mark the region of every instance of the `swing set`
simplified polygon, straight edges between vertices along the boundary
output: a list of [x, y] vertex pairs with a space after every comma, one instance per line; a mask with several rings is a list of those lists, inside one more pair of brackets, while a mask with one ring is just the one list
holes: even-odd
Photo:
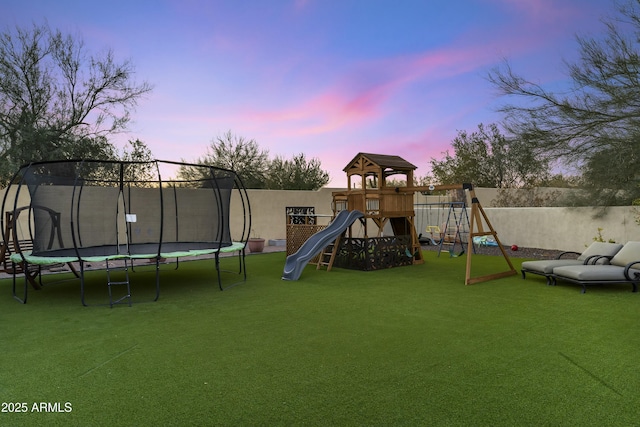
[[[466, 239], [467, 248], [474, 248], [467, 255], [466, 261], [465, 286], [505, 277], [516, 275], [517, 272], [499, 239], [495, 230], [480, 203], [472, 184], [455, 184], [453, 185], [432, 185], [425, 187], [413, 187], [412, 191], [418, 191], [422, 193], [438, 191], [462, 190], [471, 202], [470, 214], [467, 215], [466, 202], [444, 202], [448, 207], [448, 214], [444, 229], [445, 233], [440, 230], [440, 251], [443, 245], [447, 243], [452, 246], [448, 252], [453, 256], [455, 244], [459, 243], [462, 249], [461, 254], [464, 253], [464, 243]], [[475, 251], [474, 238], [488, 238], [492, 238], [497, 244], [505, 261], [508, 266], [508, 270], [502, 272], [472, 277], [472, 256]], [[447, 230], [451, 230], [450, 223], [454, 231], [447, 235]], [[468, 233], [464, 230], [468, 224]], [[437, 230], [437, 228], [431, 228], [426, 230]]]
[[[418, 237], [421, 244], [438, 246], [438, 257], [446, 246], [451, 257], [460, 256], [466, 252], [465, 243], [468, 239], [470, 224], [465, 201], [441, 201], [430, 203], [419, 203], [414, 205], [420, 212], [421, 225], [424, 227], [426, 234], [420, 233]], [[472, 248], [475, 254], [475, 246], [472, 241]], [[427, 219], [425, 227], [425, 215]], [[436, 212], [434, 219], [434, 208]]]

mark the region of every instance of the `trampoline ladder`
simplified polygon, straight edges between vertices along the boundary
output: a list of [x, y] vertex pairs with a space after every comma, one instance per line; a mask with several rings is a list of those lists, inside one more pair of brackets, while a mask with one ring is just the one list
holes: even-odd
[[[125, 259], [123, 259], [124, 266], [122, 267], [110, 268], [108, 259], [106, 263], [107, 281], [109, 293], [109, 302], [111, 308], [116, 304], [123, 303], [125, 299], [130, 307], [132, 305], [131, 300], [130, 282], [129, 277], [128, 261]], [[126, 285], [126, 294], [115, 300], [113, 298], [112, 286], [118, 286], [121, 285]], [[112, 280], [111, 275], [112, 272], [118, 272], [116, 271], [124, 272], [125, 280], [118, 281]]]

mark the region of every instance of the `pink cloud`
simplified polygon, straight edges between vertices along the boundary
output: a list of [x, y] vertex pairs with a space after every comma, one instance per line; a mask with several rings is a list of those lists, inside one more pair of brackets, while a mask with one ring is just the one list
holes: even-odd
[[603, 14], [611, 8], [614, 2], [604, 2], [597, 0], [567, 0], [563, 1], [553, 0], [488, 0], [489, 2], [498, 4], [505, 12], [513, 17], [512, 21], [518, 24], [517, 28], [507, 26], [503, 28], [513, 34], [520, 34], [525, 35], [521, 39], [526, 38], [540, 42], [548, 41], [558, 36], [566, 38], [567, 26], [578, 29], [584, 26], [584, 30], [593, 31], [593, 16]]
[[386, 109], [388, 101], [414, 83], [425, 79], [435, 81], [468, 72], [495, 61], [495, 57], [475, 48], [436, 51], [419, 55], [373, 61], [361, 64], [349, 75], [345, 76], [326, 90], [296, 104], [281, 108], [238, 111], [237, 114], [254, 123], [261, 123], [268, 127], [286, 124], [287, 129], [284, 134], [290, 136], [316, 135], [359, 125], [378, 119], [388, 113]]
[[[366, 126], [383, 121], [397, 114], [402, 105], [394, 102], [396, 98], [410, 92], [413, 84], [424, 84], [437, 86], [441, 82], [446, 84], [455, 76], [480, 70], [484, 67], [498, 62], [506, 51], [525, 52], [543, 44], [540, 32], [518, 31], [505, 27], [489, 33], [484, 32], [481, 37], [471, 33], [461, 35], [455, 46], [448, 48], [411, 55], [397, 56], [357, 63], [343, 75], [329, 78], [330, 85], [324, 90], [309, 89], [309, 96], [294, 98], [283, 103], [260, 106], [256, 96], [250, 101], [257, 106], [250, 109], [240, 108], [227, 104], [224, 110], [185, 119], [202, 123], [227, 123], [226, 127], [236, 129], [236, 124], [278, 138], [298, 138], [325, 135]], [[550, 4], [547, 0], [530, 1], [492, 0], [507, 4], [512, 8], [528, 8], [535, 15]], [[237, 42], [221, 38], [216, 41], [217, 45], [226, 45], [226, 49], [254, 50], [250, 45], [238, 46]], [[269, 84], [269, 91], [282, 90], [286, 82], [280, 82], [275, 87], [272, 79], [265, 79]], [[308, 1], [300, 0], [293, 4], [297, 8], [307, 7]], [[287, 74], [278, 69], [278, 74]], [[463, 104], [463, 108], [471, 102]]]
[[390, 97], [390, 91], [388, 85], [382, 84], [368, 87], [354, 93], [349, 93], [348, 89], [340, 85], [329, 88], [326, 92], [318, 94], [294, 106], [272, 110], [238, 112], [248, 121], [261, 123], [268, 127], [278, 126], [278, 124], [286, 124], [288, 130], [283, 131], [283, 135], [296, 136], [315, 135], [339, 130], [345, 127], [353, 126], [366, 121], [374, 119], [380, 115], [380, 106]]
[[575, 15], [577, 8], [573, 7], [569, 4], [563, 4], [556, 0], [492, 0], [493, 2], [498, 3], [505, 4], [510, 8], [518, 13], [522, 13], [534, 20], [542, 20], [546, 22], [570, 18]]
[[[279, 78], [263, 78], [261, 85], [254, 88], [249, 97], [230, 100], [221, 106], [209, 107], [192, 114], [187, 111], [180, 115], [172, 113], [171, 120], [182, 124], [190, 132], [181, 131], [180, 137], [208, 135], [197, 146], [204, 147], [216, 135], [229, 129], [246, 137], [255, 138], [263, 147], [269, 147], [273, 154], [288, 154], [304, 151], [308, 156], [322, 158], [323, 168], [330, 170], [335, 185], [339, 185], [343, 175], [342, 168], [359, 150], [401, 155], [419, 166], [418, 175], [427, 174], [430, 158], [441, 158], [459, 129], [472, 129], [481, 121], [469, 123], [469, 116], [483, 106], [487, 99], [478, 100], [468, 94], [476, 91], [486, 67], [499, 62], [506, 52], [515, 52], [521, 56], [544, 45], [555, 36], [549, 30], [541, 31], [540, 14], [547, 5], [557, 19], [567, 18], [546, 1], [529, 1], [525, 3], [507, 0], [491, 0], [500, 2], [525, 15], [489, 32], [480, 28], [460, 35], [454, 44], [438, 50], [337, 65], [325, 64], [320, 68], [327, 70], [332, 69], [333, 73], [323, 73], [317, 68], [300, 70], [304, 58], [287, 59], [263, 68], [262, 75], [267, 72]], [[412, 129], [402, 129], [403, 109], [412, 110], [416, 104], [422, 111], [410, 111], [412, 115], [425, 115], [424, 123], [411, 123]], [[470, 73], [478, 74], [472, 90], [463, 89], [455, 78]], [[305, 76], [304, 84], [288, 82], [281, 77], [294, 71]], [[226, 48], [252, 52], [253, 48], [245, 39], [245, 46], [229, 44]], [[416, 88], [425, 89], [429, 101], [417, 101]], [[273, 98], [270, 94], [282, 92], [288, 96]], [[454, 106], [454, 112], [444, 113], [450, 106]], [[350, 67], [336, 75], [336, 69]], [[250, 103], [252, 108], [238, 107]], [[295, 7], [306, 7], [303, 1]]]
[[306, 9], [310, 3], [310, 0], [294, 0], [294, 8], [296, 11], [300, 11]]

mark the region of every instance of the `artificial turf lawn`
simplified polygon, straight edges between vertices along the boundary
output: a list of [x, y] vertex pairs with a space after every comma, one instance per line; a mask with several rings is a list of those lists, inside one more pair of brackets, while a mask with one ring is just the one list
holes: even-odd
[[[578, 287], [569, 285], [546, 286], [543, 277], [522, 278], [515, 276], [470, 286], [464, 286], [465, 258], [437, 257], [434, 252], [425, 252], [426, 264], [371, 272], [335, 269], [328, 273], [309, 265], [298, 282], [281, 281], [284, 253], [247, 256], [248, 281], [221, 293], [212, 279], [212, 261], [183, 262], [178, 270], [163, 268], [161, 298], [156, 302], [114, 307], [81, 307], [77, 282], [52, 285], [39, 292], [30, 291], [28, 304], [22, 305], [10, 298], [10, 280], [1, 281], [0, 313], [2, 352], [0, 391], [3, 402], [28, 403], [28, 413], [0, 413], [1, 425], [373, 425], [637, 425], [640, 400], [638, 358], [640, 338], [638, 327], [640, 295], [631, 293], [630, 286], [591, 287], [583, 296]], [[134, 295], [153, 296], [153, 272], [137, 271], [132, 277]], [[504, 271], [502, 258], [475, 255], [473, 268], [490, 272]], [[71, 412], [51, 413], [30, 412], [36, 402], [71, 404]], [[88, 287], [105, 288], [105, 272], [88, 272]], [[512, 260], [517, 268], [522, 260]]]

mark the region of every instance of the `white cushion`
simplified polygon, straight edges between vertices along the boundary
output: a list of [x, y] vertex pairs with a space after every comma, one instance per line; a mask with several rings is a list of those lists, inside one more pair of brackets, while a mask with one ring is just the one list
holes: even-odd
[[551, 274], [554, 268], [556, 267], [572, 265], [582, 265], [584, 262], [576, 259], [567, 258], [569, 259], [536, 260], [534, 261], [527, 261], [523, 262], [521, 266], [523, 270], [533, 272], [537, 272], [543, 274]]
[[632, 262], [636, 261], [640, 261], [640, 241], [628, 241], [624, 246], [613, 258], [610, 263], [613, 265], [621, 266], [623, 267]]
[[591, 256], [598, 255], [603, 256], [612, 257], [618, 253], [622, 249], [623, 245], [622, 244], [603, 242], [594, 242], [576, 259], [583, 261], [587, 258]]
[[[567, 278], [579, 281], [592, 281], [596, 282], [601, 281], [605, 282], [610, 281], [625, 281], [627, 280], [624, 274], [624, 267], [612, 265], [595, 266], [589, 265], [581, 265], [579, 266], [567, 266], [554, 268], [553, 273], [560, 278]], [[629, 274], [633, 279], [635, 273], [640, 273], [640, 270], [630, 269]]]

